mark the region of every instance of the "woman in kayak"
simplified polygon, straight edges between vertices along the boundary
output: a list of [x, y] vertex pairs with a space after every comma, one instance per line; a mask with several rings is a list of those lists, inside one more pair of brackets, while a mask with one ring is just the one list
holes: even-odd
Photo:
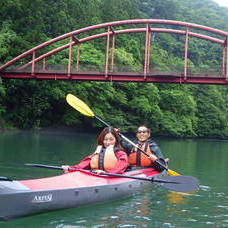
[[97, 139], [97, 145], [98, 145], [95, 151], [92, 155], [88, 156], [81, 161], [80, 163], [73, 166], [62, 166], [65, 172], [71, 172], [76, 171], [72, 169], [79, 169], [96, 170], [96, 172], [100, 173], [103, 171], [113, 173], [123, 173], [127, 168], [129, 164], [128, 163], [128, 158], [127, 154], [123, 151], [123, 149], [120, 144], [120, 140], [118, 134], [115, 130], [115, 129], [111, 127], [106, 127], [108, 128], [103, 129]]
[[[137, 142], [135, 143], [137, 147], [135, 147], [131, 144], [127, 143], [127, 144], [122, 141], [121, 142], [122, 147], [124, 148], [128, 155], [129, 162], [130, 166], [136, 167], [153, 167], [157, 170], [159, 171], [163, 171], [167, 165], [168, 159], [164, 159], [164, 158], [160, 149], [156, 143], [150, 138], [151, 134], [151, 130], [145, 125], [142, 125], [137, 128], [136, 136], [137, 140]], [[144, 154], [141, 150], [145, 151], [145, 153]]]

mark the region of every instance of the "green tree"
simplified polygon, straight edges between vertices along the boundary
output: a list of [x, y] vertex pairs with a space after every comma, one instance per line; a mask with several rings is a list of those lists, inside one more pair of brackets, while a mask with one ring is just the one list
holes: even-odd
[[228, 127], [228, 111], [226, 103], [222, 94], [219, 90], [219, 87], [217, 87], [212, 85], [210, 86], [198, 86], [194, 91], [195, 97], [197, 104], [198, 109], [197, 110], [197, 115], [199, 120], [198, 122], [198, 126], [197, 133], [199, 136], [206, 137], [204, 136], [211, 137], [215, 136], [218, 137], [227, 137]]
[[163, 112], [163, 116], [161, 120], [160, 128], [162, 134], [176, 136], [180, 137], [185, 136], [196, 136], [195, 127], [196, 127], [197, 119], [195, 116], [196, 109], [197, 107], [196, 103], [194, 99], [186, 90], [165, 90], [161, 91], [161, 96], [160, 107]]
[[10, 28], [12, 26], [7, 22], [3, 22], [2, 27], [2, 29], [0, 29], [0, 63], [6, 62], [6, 61], [11, 59], [13, 57], [11, 56], [10, 55], [10, 45], [15, 41], [16, 37], [17, 37], [15, 32]]

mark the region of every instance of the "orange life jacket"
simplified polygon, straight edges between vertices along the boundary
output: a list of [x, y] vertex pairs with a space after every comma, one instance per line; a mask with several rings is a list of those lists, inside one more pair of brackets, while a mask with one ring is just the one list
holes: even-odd
[[[131, 152], [129, 156], [129, 160], [130, 166], [148, 167], [150, 167], [151, 166], [153, 162], [148, 156], [143, 153], [137, 148], [134, 147]], [[151, 150], [148, 142], [145, 143], [141, 145], [138, 144], [136, 145], [144, 151], [149, 155], [153, 154], [153, 152]]]
[[115, 167], [118, 159], [116, 157], [114, 151], [114, 146], [110, 146], [106, 148], [102, 147], [103, 146], [98, 146], [92, 157], [90, 162], [90, 166], [92, 169], [96, 169], [105, 170], [111, 169]]

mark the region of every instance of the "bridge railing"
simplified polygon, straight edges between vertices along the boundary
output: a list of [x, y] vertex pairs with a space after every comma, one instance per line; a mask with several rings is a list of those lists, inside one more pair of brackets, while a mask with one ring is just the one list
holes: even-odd
[[[148, 72], [148, 76], [154, 74], [158, 75], [162, 75], [162, 73], [166, 73], [167, 75], [168, 71], [171, 75], [175, 74], [176, 75], [183, 76], [183, 68], [181, 67], [166, 65], [166, 69], [165, 70], [162, 66], [156, 65], [154, 65], [149, 67]], [[105, 72], [105, 65], [99, 65], [85, 64], [81, 64], [78, 69], [72, 68], [71, 71], [72, 74], [83, 73], [100, 73], [104, 74]], [[37, 64], [36, 67], [36, 73], [65, 73], [69, 72], [65, 65], [61, 64], [50, 64], [46, 65], [45, 70], [41, 64]], [[188, 67], [188, 76], [193, 76], [191, 77], [197, 76], [197, 77], [201, 75], [217, 75], [221, 77], [222, 77], [221, 70], [222, 69], [216, 68], [218, 69], [205, 67], [203, 68], [194, 68], [194, 69], [190, 67], [189, 69]], [[114, 67], [112, 72], [110, 71], [108, 72], [113, 73], [136, 73], [142, 76], [143, 76], [144, 71], [142, 65], [141, 67], [137, 67], [129, 65], [119, 65], [115, 67]], [[5, 68], [5, 72], [18, 73], [31, 73], [31, 66], [28, 66], [24, 68], [20, 68], [21, 64], [20, 66], [16, 65], [18, 66], [11, 66], [6, 69]]]

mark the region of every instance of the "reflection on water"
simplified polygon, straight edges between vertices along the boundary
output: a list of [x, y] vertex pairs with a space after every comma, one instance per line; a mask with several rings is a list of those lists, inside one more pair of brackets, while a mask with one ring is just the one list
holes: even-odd
[[[228, 187], [227, 183], [228, 177], [227, 169], [228, 157], [228, 141], [184, 140], [158, 139], [157, 141], [166, 157], [170, 157], [170, 169], [182, 174], [197, 177], [200, 181], [200, 190], [195, 193], [189, 194], [184, 194], [168, 191], [162, 187], [151, 185], [151, 187], [142, 192], [131, 197], [112, 202], [107, 202], [102, 204], [74, 209], [56, 211], [23, 218], [7, 222], [0, 222], [0, 227], [29, 227], [66, 228], [73, 227], [77, 228], [92, 227], [96, 228], [105, 227], [170, 227], [188, 227], [201, 228], [228, 227]], [[10, 133], [0, 133], [0, 176], [6, 176], [11, 178], [20, 179], [32, 178], [57, 175], [61, 173], [60, 171], [28, 167], [21, 165], [25, 162], [55, 165], [67, 164], [71, 165], [76, 163], [94, 150], [96, 135], [70, 132], [51, 132], [37, 133], [26, 132], [14, 134]]]
[[185, 196], [191, 195], [189, 194], [177, 192], [168, 192], [167, 195], [168, 202], [175, 204], [187, 203], [186, 202], [187, 198], [186, 200]]

